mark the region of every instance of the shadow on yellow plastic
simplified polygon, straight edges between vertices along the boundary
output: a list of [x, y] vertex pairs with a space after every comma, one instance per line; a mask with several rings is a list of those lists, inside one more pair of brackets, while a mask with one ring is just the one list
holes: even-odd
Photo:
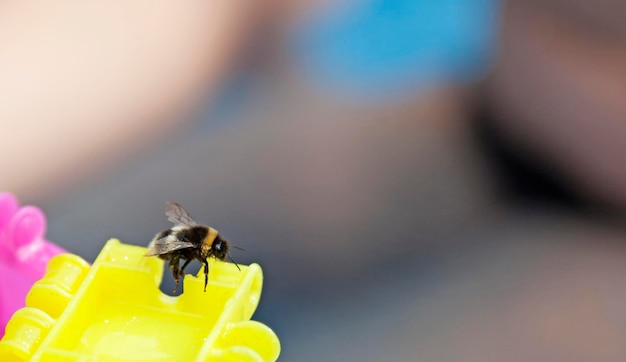
[[204, 276], [201, 270], [196, 278], [188, 274], [184, 280], [184, 293], [178, 297], [167, 296], [158, 289], [163, 271], [163, 261], [153, 257], [145, 257], [146, 248], [123, 244], [113, 238], [105, 246], [91, 268], [83, 259], [71, 254], [64, 254], [51, 259], [45, 277], [33, 286], [26, 299], [27, 307], [16, 312], [6, 327], [6, 333], [0, 344], [0, 361], [240, 361], [269, 362], [277, 360], [280, 350], [279, 340], [270, 328], [250, 319], [259, 302], [263, 280], [261, 268], [256, 264], [241, 266], [239, 271], [234, 264], [214, 260], [210, 262], [209, 285], [204, 293]]

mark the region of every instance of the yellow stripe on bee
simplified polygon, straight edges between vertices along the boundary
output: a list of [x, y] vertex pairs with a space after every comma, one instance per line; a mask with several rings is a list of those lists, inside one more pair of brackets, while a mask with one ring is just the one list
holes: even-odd
[[208, 233], [202, 245], [202, 251], [203, 255], [207, 255], [212, 245], [218, 234], [217, 230], [211, 227], [208, 227]]

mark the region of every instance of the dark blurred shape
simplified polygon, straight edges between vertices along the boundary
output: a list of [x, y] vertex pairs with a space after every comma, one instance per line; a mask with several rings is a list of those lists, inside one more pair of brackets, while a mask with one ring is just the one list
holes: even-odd
[[626, 151], [626, 103], [623, 98], [626, 91], [626, 35], [622, 29], [601, 26], [600, 13], [610, 23], [610, 12], [625, 13], [626, 3], [606, 1], [600, 2], [612, 10], [596, 8], [600, 5], [594, 2], [556, 1], [530, 1], [512, 0], [507, 3], [495, 64], [485, 88], [487, 103], [495, 116], [491, 118], [495, 129], [539, 167], [543, 165], [554, 175], [566, 175], [565, 188], [572, 190], [589, 204], [597, 204], [623, 217], [626, 213], [626, 169], [623, 164]]
[[494, 116], [483, 103], [473, 119], [473, 132], [480, 150], [495, 172], [497, 191], [500, 196], [514, 203], [557, 208], [563, 211], [585, 214], [593, 208], [591, 201], [585, 199], [571, 187], [571, 182], [568, 175], [556, 169], [544, 160], [529, 154], [517, 140], [508, 138], [498, 130]]

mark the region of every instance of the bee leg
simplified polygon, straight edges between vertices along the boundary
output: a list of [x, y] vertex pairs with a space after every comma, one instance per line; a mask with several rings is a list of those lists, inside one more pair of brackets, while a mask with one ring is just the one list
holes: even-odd
[[179, 274], [180, 272], [180, 277], [183, 277], [184, 275], [184, 270], [188, 265], [191, 261], [193, 259], [187, 259], [183, 264], [181, 268], [180, 269]]
[[205, 281], [204, 288], [204, 292], [206, 292], [206, 288], [208, 283], [208, 278], [209, 268], [207, 260], [206, 259], [203, 261], [204, 267]]
[[178, 257], [174, 257], [170, 260], [169, 265], [169, 267], [172, 271], [173, 277], [175, 281], [175, 287], [172, 293], [176, 293], [178, 286], [180, 277], [179, 264], [179, 259]]

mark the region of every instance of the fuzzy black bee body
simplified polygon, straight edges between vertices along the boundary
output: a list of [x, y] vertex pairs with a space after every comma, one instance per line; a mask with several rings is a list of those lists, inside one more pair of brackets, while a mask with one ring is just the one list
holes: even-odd
[[[224, 261], [228, 256], [231, 260], [229, 252], [229, 242], [221, 236], [218, 231], [211, 227], [197, 224], [181, 206], [173, 202], [167, 202], [165, 212], [169, 221], [176, 225], [157, 234], [149, 244], [146, 256], [157, 256], [162, 259], [169, 260], [168, 268], [171, 269], [176, 285], [174, 292], [177, 290], [180, 278], [184, 275], [184, 270], [192, 260], [197, 260], [204, 265], [205, 282], [204, 292], [208, 283], [208, 258], [212, 257]], [[180, 260], [185, 260], [181, 268]]]

